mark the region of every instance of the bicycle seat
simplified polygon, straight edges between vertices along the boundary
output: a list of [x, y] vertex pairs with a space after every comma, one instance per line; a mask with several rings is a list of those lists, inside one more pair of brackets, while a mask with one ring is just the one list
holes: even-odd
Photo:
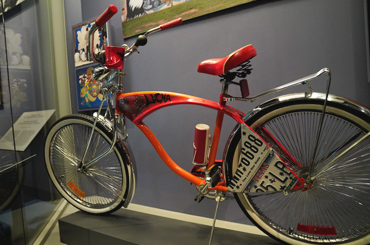
[[206, 60], [201, 62], [198, 66], [197, 70], [198, 72], [207, 74], [212, 75], [218, 75], [216, 76], [224, 75], [230, 70], [236, 67], [242, 63], [254, 57], [257, 53], [254, 47], [250, 44], [237, 50], [232, 53], [224, 58], [215, 58]]

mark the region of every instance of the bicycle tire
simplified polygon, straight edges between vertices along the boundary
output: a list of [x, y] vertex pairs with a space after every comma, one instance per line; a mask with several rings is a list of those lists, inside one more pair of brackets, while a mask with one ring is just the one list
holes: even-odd
[[[314, 179], [311, 188], [305, 191], [300, 190], [286, 195], [282, 192], [278, 192], [268, 195], [258, 195], [254, 193], [234, 193], [235, 198], [245, 214], [254, 224], [271, 237], [283, 243], [294, 244], [330, 243], [337, 244], [369, 244], [370, 240], [370, 194], [370, 137], [345, 154], [345, 148], [370, 131], [370, 111], [364, 107], [352, 101], [340, 97], [330, 96], [327, 107], [317, 154], [313, 162], [318, 163], [313, 172]], [[325, 95], [321, 94], [313, 94], [311, 98], [296, 94], [271, 100], [261, 105], [246, 122], [252, 128], [259, 134], [261, 126], [266, 128], [289, 153], [305, 168], [309, 167], [313, 157], [315, 137], [318, 128], [313, 126], [318, 124], [322, 109]], [[231, 180], [237, 168], [240, 151], [240, 128], [238, 125], [231, 135], [224, 157], [226, 167], [227, 182]], [[330, 168], [321, 173], [324, 165], [343, 153]], [[261, 134], [262, 138], [275, 150], [279, 152], [278, 147]]]
[[[55, 187], [68, 202], [77, 208], [88, 213], [99, 214], [105, 214], [113, 212], [121, 208], [128, 193], [129, 188], [127, 164], [127, 156], [121, 144], [118, 141], [111, 152], [84, 170], [79, 171], [78, 166], [81, 161], [91, 133], [94, 121], [93, 117], [77, 114], [64, 117], [57, 121], [50, 130], [45, 143], [45, 161], [49, 175]], [[103, 153], [110, 148], [114, 136], [112, 132], [98, 120], [89, 149], [85, 158], [86, 162], [93, 159]]]

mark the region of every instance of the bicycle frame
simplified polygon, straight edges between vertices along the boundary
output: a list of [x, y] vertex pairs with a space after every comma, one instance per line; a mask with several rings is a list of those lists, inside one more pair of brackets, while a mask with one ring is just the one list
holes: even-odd
[[[216, 102], [193, 96], [184, 94], [162, 91], [151, 91], [124, 93], [119, 91], [116, 95], [116, 114], [122, 115], [132, 121], [144, 134], [148, 139], [163, 161], [171, 170], [181, 177], [198, 186], [206, 184], [205, 180], [195, 176], [177, 165], [169, 156], [154, 134], [143, 121], [148, 116], [152, 113], [160, 109], [170, 106], [184, 104], [194, 105], [206, 107], [217, 111], [217, 116], [214, 130], [209, 159], [207, 169], [216, 162], [216, 157], [224, 115], [230, 116], [239, 124], [243, 124], [247, 126], [250, 130], [254, 132], [250, 127], [245, 124], [246, 118], [246, 114], [233, 107], [226, 105], [227, 101], [239, 100], [246, 101], [252, 101], [259, 97], [280, 91], [293, 86], [300, 85], [307, 85], [311, 92], [305, 94], [310, 97], [312, 90], [309, 81], [325, 73], [328, 74], [328, 88], [330, 84], [330, 71], [325, 68], [318, 72], [268, 91], [256, 96], [248, 98], [240, 98], [232, 97], [227, 94], [228, 86], [228, 82], [224, 81], [224, 86], [220, 95], [218, 103]], [[215, 187], [209, 190], [228, 191], [225, 185], [225, 179]], [[291, 170], [294, 175], [303, 183], [305, 181], [299, 179], [297, 175]], [[326, 107], [324, 106], [322, 118]], [[321, 129], [322, 122], [319, 124]]]
[[[130, 120], [143, 132], [155, 149], [165, 164], [174, 172], [181, 177], [198, 186], [206, 183], [206, 181], [192, 174], [178, 166], [169, 156], [151, 130], [146, 125], [143, 121], [150, 114], [160, 109], [170, 106], [184, 104], [203, 106], [218, 111], [217, 115], [208, 165], [209, 166], [215, 163], [217, 150], [224, 116], [225, 114], [229, 116], [239, 123], [244, 123], [243, 117], [246, 115], [244, 113], [230, 106], [226, 105], [225, 96], [227, 95], [221, 94], [219, 103], [201, 98], [179, 93], [156, 91], [145, 91], [147, 92], [118, 93], [116, 99], [116, 114], [122, 114]], [[210, 190], [227, 191], [224, 180], [222, 184], [210, 189]]]
[[[321, 135], [321, 131], [330, 85], [330, 71], [325, 68], [318, 72], [292, 82], [267, 91], [253, 97], [248, 97], [240, 98], [231, 96], [227, 94], [229, 84], [238, 84], [242, 89], [242, 84], [235, 83], [231, 77], [224, 76], [222, 80], [223, 86], [218, 103], [216, 102], [192, 96], [178, 93], [159, 91], [154, 91], [123, 93], [122, 79], [118, 85], [111, 85], [112, 90], [110, 92], [116, 92], [116, 115], [114, 118], [114, 130], [116, 131], [117, 123], [116, 118], [120, 115], [129, 119], [143, 132], [166, 165], [174, 172], [181, 177], [198, 186], [207, 186], [208, 183], [203, 179], [179, 167], [169, 156], [151, 130], [147, 127], [143, 121], [146, 117], [155, 111], [168, 106], [183, 104], [188, 104], [206, 107], [217, 111], [217, 115], [209, 157], [206, 169], [210, 169], [211, 166], [216, 163], [216, 157], [224, 115], [226, 114], [235, 120], [239, 125], [243, 126], [248, 132], [243, 132], [244, 135], [251, 134], [253, 138], [257, 138], [264, 143], [261, 149], [263, 153], [263, 160], [261, 157], [256, 160], [261, 165], [268, 155], [273, 154], [269, 145], [253, 130], [245, 123], [247, 116], [242, 112], [230, 106], [226, 105], [227, 101], [253, 101], [258, 98], [273, 93], [301, 84], [308, 86], [310, 92], [306, 93], [308, 97], [312, 95], [312, 88], [308, 82], [324, 73], [329, 75], [327, 86], [326, 96], [320, 121], [318, 134], [316, 136], [316, 144], [314, 152], [315, 157], [317, 149], [317, 143]], [[150, 30], [144, 35], [138, 37], [137, 41], [131, 47], [124, 45], [121, 47], [106, 47], [105, 55], [98, 55], [98, 57], [92, 52], [93, 58], [101, 64], [105, 64], [106, 68], [121, 69], [123, 65], [124, 58], [129, 56], [136, 51], [138, 46], [145, 45], [147, 41], [146, 37], [151, 33], [169, 28], [181, 23], [182, 19], [178, 19]], [[90, 30], [90, 37], [89, 44], [92, 44], [93, 34], [97, 28], [102, 26], [116, 11], [116, 8], [108, 8], [104, 14], [96, 20], [95, 24]], [[208, 189], [225, 192], [231, 190], [226, 187], [226, 182], [224, 177], [221, 173], [221, 181], [214, 187]], [[103, 68], [102, 73], [97, 71], [97, 77], [104, 78], [109, 70]], [[290, 170], [302, 185], [306, 180], [299, 178], [297, 174]], [[85, 154], [79, 168], [86, 167], [84, 162]], [[94, 129], [100, 113], [101, 107], [100, 108], [93, 127]], [[243, 175], [241, 182], [245, 183], [246, 176]], [[111, 105], [109, 102], [109, 111], [113, 113]], [[249, 71], [245, 71], [245, 76]], [[102, 158], [104, 154], [98, 158]], [[276, 155], [277, 159], [281, 159]]]

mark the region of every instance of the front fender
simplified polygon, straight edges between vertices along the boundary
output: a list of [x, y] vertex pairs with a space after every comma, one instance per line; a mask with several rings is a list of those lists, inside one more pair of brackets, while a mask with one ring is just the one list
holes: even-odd
[[[123, 134], [122, 130], [118, 129], [117, 135], [118, 139], [116, 144], [120, 144], [125, 153], [126, 158], [125, 156], [123, 159], [127, 169], [127, 172], [128, 184], [126, 197], [124, 201], [124, 206], [126, 209], [133, 198], [135, 192], [136, 186], [136, 163], [131, 148], [128, 143], [126, 135]], [[100, 115], [98, 119], [98, 120], [108, 131], [112, 131], [114, 128], [114, 123]], [[96, 114], [94, 114], [94, 117], [96, 117]]]
[[135, 169], [136, 167], [136, 163], [131, 148], [128, 143], [127, 140], [121, 140], [120, 138], [119, 142], [122, 146], [126, 154], [127, 160], [128, 161], [126, 165], [127, 165], [128, 175], [128, 190], [126, 199], [124, 203], [124, 206], [126, 209], [133, 198], [135, 192], [136, 186], [136, 177], [137, 177]]

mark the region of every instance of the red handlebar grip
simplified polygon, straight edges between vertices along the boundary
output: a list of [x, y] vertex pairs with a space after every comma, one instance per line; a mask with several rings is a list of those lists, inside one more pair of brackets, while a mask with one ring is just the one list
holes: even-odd
[[100, 28], [118, 11], [116, 6], [114, 5], [110, 5], [96, 20], [95, 22], [96, 26]]
[[160, 25], [160, 29], [163, 30], [176, 26], [182, 23], [182, 18], [178, 18], [178, 19], [173, 20], [164, 24]]

